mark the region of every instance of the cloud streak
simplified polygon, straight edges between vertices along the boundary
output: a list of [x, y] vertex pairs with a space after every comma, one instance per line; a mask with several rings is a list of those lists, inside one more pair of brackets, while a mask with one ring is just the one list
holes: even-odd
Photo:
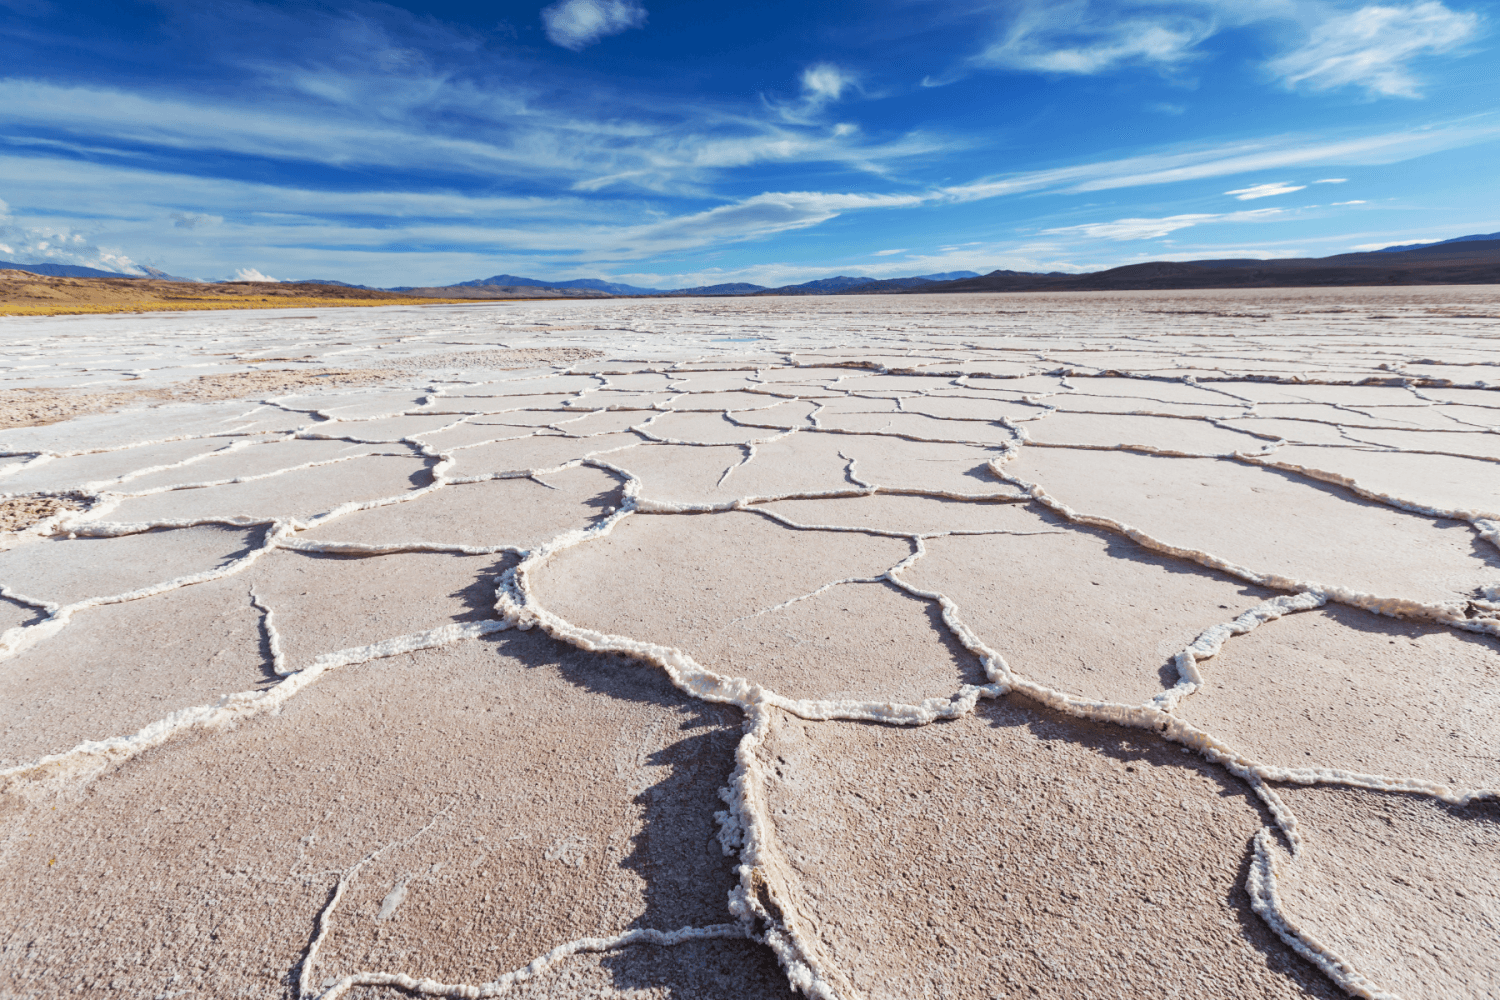
[[1320, 91], [1355, 86], [1376, 97], [1420, 97], [1418, 80], [1409, 64], [1420, 57], [1447, 53], [1478, 34], [1479, 18], [1475, 13], [1454, 11], [1434, 0], [1402, 7], [1374, 5], [1331, 17], [1314, 27], [1303, 45], [1266, 63], [1270, 73], [1288, 88]]
[[645, 8], [634, 0], [560, 0], [540, 11], [548, 39], [557, 45], [576, 52], [596, 43], [606, 37], [644, 26], [648, 16]]
[[971, 65], [1054, 74], [1093, 75], [1129, 65], [1141, 65], [1172, 72], [1203, 56], [1196, 48], [1216, 31], [1217, 24], [1210, 11], [1187, 4], [1175, 9], [1156, 8], [1139, 10], [1130, 4], [1097, 4], [1082, 0], [1067, 0], [1057, 3], [1030, 2], [1020, 6], [999, 38], [970, 59]]
[[1270, 182], [1234, 190], [1226, 191], [1225, 194], [1235, 196], [1237, 200], [1245, 201], [1285, 194], [1306, 189], [1307, 185], [1297, 185], [1280, 182]]
[[[1261, 65], [1269, 77], [1287, 88], [1319, 91], [1357, 87], [1373, 97], [1418, 97], [1419, 83], [1412, 64], [1423, 57], [1445, 53], [1478, 36], [1480, 18], [1472, 12], [1456, 11], [1435, 0], [1403, 5], [1368, 4], [1353, 10], [1331, 0], [1183, 0], [1162, 3], [1145, 0], [1028, 0], [1002, 7], [993, 39], [965, 61], [957, 75], [974, 68], [1088, 77], [1138, 66], [1169, 76], [1178, 76], [1212, 54], [1205, 43], [1229, 29], [1257, 28], [1279, 51], [1268, 52]], [[1289, 35], [1281, 26], [1290, 22], [1297, 30]]]
[[1500, 139], [1500, 125], [1462, 125], [1398, 131], [1331, 141], [1310, 141], [1307, 137], [1287, 136], [1139, 156], [1008, 175], [944, 188], [956, 200], [971, 200], [1047, 190], [1083, 193], [1189, 181], [1303, 165], [1369, 165], [1399, 162], [1433, 152]]
[[1077, 236], [1115, 241], [1139, 240], [1163, 237], [1179, 230], [1210, 223], [1258, 222], [1271, 220], [1282, 213], [1281, 209], [1270, 208], [1220, 214], [1185, 214], [1159, 218], [1127, 218], [1105, 223], [1093, 223], [1042, 230], [1043, 235], [1064, 236]]
[[[838, 163], [879, 175], [896, 162], [957, 145], [953, 140], [912, 134], [866, 143], [858, 133], [816, 128], [697, 106], [662, 107], [639, 119], [620, 114], [607, 121], [558, 109], [506, 104], [484, 113], [486, 103], [453, 82], [435, 84], [422, 104], [394, 119], [359, 108], [347, 110], [318, 101], [306, 107], [148, 95], [95, 86], [65, 86], [30, 80], [0, 79], [0, 107], [11, 124], [86, 137], [102, 153], [112, 146], [128, 159], [219, 153], [366, 170], [373, 168], [419, 174], [440, 164], [445, 172], [481, 179], [511, 178], [534, 185], [539, 177], [584, 191], [621, 187], [698, 196], [718, 172], [768, 163]], [[424, 119], [446, 120], [462, 112], [466, 127], [448, 132]]]

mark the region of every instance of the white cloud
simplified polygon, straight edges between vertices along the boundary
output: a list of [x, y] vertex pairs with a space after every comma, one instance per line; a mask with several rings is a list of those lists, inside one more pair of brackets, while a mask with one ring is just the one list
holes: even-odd
[[1408, 64], [1419, 57], [1447, 52], [1476, 35], [1480, 21], [1476, 13], [1451, 10], [1436, 0], [1404, 6], [1372, 5], [1331, 17], [1312, 28], [1304, 45], [1267, 63], [1267, 69], [1288, 88], [1303, 86], [1319, 91], [1349, 86], [1363, 88], [1369, 95], [1419, 97], [1418, 81]]
[[1263, 221], [1281, 213], [1282, 209], [1259, 209], [1225, 214], [1186, 214], [1154, 219], [1146, 218], [1128, 218], [1106, 223], [1093, 223], [1042, 230], [1042, 235], [1073, 236], [1120, 241], [1159, 238], [1181, 229], [1214, 222], [1234, 222]]
[[872, 255], [877, 256], [888, 256], [907, 252], [907, 248], [900, 248], [896, 249], [888, 249], [874, 252]]
[[856, 84], [857, 78], [852, 74], [832, 64], [823, 63], [806, 68], [801, 75], [801, 84], [804, 96], [808, 99], [821, 103], [840, 99], [845, 91]]
[[279, 283], [279, 279], [264, 274], [254, 268], [239, 268], [234, 273], [230, 280], [237, 281], [246, 281]]
[[1087, 0], [1066, 0], [1058, 3], [1029, 2], [1023, 5], [1006, 27], [1001, 37], [970, 60], [977, 65], [1046, 73], [1091, 75], [1134, 63], [1172, 71], [1199, 57], [1194, 48], [1217, 30], [1213, 12], [1186, 3], [1175, 10], [1132, 10], [1133, 5], [1090, 4]]
[[[767, 96], [762, 97], [764, 104], [786, 122], [804, 126], [817, 126], [824, 121], [822, 114], [827, 106], [843, 99], [849, 91], [860, 89], [859, 76], [832, 63], [823, 62], [806, 67], [799, 76], [800, 96], [794, 100], [785, 100]], [[832, 137], [839, 138], [857, 135], [860, 127], [854, 123], [836, 123], [831, 130]]]
[[814, 192], [766, 192], [724, 206], [643, 226], [625, 227], [617, 231], [601, 248], [606, 256], [617, 258], [644, 257], [663, 252], [715, 243], [742, 241], [817, 225], [845, 212], [879, 208], [914, 207], [930, 200], [930, 195], [876, 195]]
[[1359, 205], [1366, 204], [1367, 202], [1363, 200], [1349, 200], [1351, 201], [1336, 202], [1331, 204], [1336, 207], [1338, 206]]
[[48, 263], [81, 266], [129, 274], [143, 274], [142, 269], [120, 251], [98, 246], [84, 233], [71, 228], [51, 226], [23, 226], [14, 219], [6, 202], [0, 199], [0, 250], [12, 263], [35, 264]]
[[1306, 185], [1294, 185], [1281, 182], [1272, 182], [1224, 192], [1225, 194], [1234, 196], [1239, 200], [1244, 201], [1285, 194], [1306, 189]]
[[1427, 153], [1489, 141], [1500, 135], [1500, 127], [1488, 125], [1407, 130], [1328, 142], [1309, 142], [1305, 137], [1283, 136], [1223, 146], [1155, 153], [1141, 156], [1003, 176], [944, 188], [943, 192], [955, 200], [964, 201], [1045, 190], [1081, 193], [1194, 180], [1313, 164], [1369, 165], [1401, 162]]
[[1326, 178], [1313, 181], [1314, 184], [1339, 184], [1347, 182], [1347, 178]]
[[575, 51], [580, 51], [606, 37], [645, 25], [647, 18], [647, 10], [635, 0], [560, 0], [540, 11], [548, 39], [562, 47]]
[[[351, 108], [292, 102], [201, 100], [191, 96], [162, 97], [99, 87], [67, 87], [36, 81], [0, 79], [0, 104], [7, 122], [88, 136], [94, 145], [167, 151], [220, 152], [316, 163], [346, 169], [351, 165], [423, 170], [439, 159], [448, 171], [484, 179], [487, 186], [509, 176], [534, 185], [539, 177], [583, 191], [625, 187], [696, 197], [711, 196], [706, 186], [718, 171], [765, 162], [834, 162], [878, 174], [899, 159], [957, 148], [953, 138], [914, 133], [866, 143], [856, 131], [809, 127], [795, 118], [748, 115], [685, 100], [643, 108], [588, 107], [575, 113], [441, 81], [432, 82], [423, 101], [391, 111], [381, 90]], [[452, 114], [464, 117], [465, 127], [445, 133], [436, 122]]]
[[[1000, 13], [993, 40], [961, 65], [1055, 74], [1094, 75], [1137, 65], [1175, 76], [1206, 55], [1204, 42], [1227, 29], [1260, 28], [1267, 40], [1283, 42], [1264, 64], [1271, 76], [1287, 86], [1321, 90], [1354, 85], [1375, 96], [1417, 96], [1417, 81], [1408, 64], [1422, 56], [1447, 52], [1476, 35], [1480, 21], [1477, 14], [1452, 10], [1437, 0], [1404, 4], [1368, 4], [1353, 11], [1336, 0], [1055, 0], [1024, 0], [992, 6]], [[963, 68], [922, 81], [927, 87], [950, 83], [964, 74]]]

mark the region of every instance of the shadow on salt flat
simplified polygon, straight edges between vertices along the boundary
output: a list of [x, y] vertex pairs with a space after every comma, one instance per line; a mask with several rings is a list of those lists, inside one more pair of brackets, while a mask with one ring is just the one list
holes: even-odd
[[[314, 971], [314, 983], [363, 969], [401, 971], [451, 982], [486, 982], [567, 941], [645, 927], [664, 929], [725, 922], [734, 861], [720, 851], [714, 815], [741, 733], [737, 710], [689, 700], [648, 667], [567, 649], [536, 632], [505, 634], [331, 672], [277, 715], [258, 716], [222, 733], [192, 733], [111, 769], [82, 798], [14, 805], [30, 833], [0, 876], [0, 906], [7, 938], [24, 929], [32, 948], [6, 965], [0, 982], [13, 991], [42, 989], [60, 967], [114, 969], [116, 956], [140, 956], [79, 994], [113, 1000], [153, 997], [169, 986], [214, 995], [279, 995], [289, 982], [339, 873], [381, 848], [346, 889]], [[558, 970], [536, 984], [579, 982], [685, 1000], [719, 984], [742, 961], [746, 995], [786, 997], [765, 951], [746, 941], [667, 948], [644, 947], [570, 961], [582, 979]], [[108, 935], [70, 934], [83, 919], [106, 922]], [[407, 891], [379, 920], [397, 884]]]

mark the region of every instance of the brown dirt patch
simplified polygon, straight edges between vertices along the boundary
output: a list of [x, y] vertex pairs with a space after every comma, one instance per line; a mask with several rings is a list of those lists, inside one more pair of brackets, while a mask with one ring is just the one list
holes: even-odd
[[403, 373], [396, 369], [368, 370], [310, 369], [237, 372], [201, 376], [172, 387], [106, 392], [45, 388], [27, 388], [0, 390], [0, 429], [50, 424], [85, 415], [104, 412], [132, 404], [178, 402], [204, 402], [260, 395], [280, 394], [307, 387], [366, 385], [388, 380]]
[[[457, 352], [375, 361], [372, 368], [352, 369], [321, 368], [262, 370], [205, 375], [168, 387], [134, 390], [104, 391], [46, 388], [24, 388], [0, 390], [0, 429], [44, 425], [142, 403], [203, 402], [268, 395], [279, 395], [307, 388], [361, 386], [386, 381], [422, 368], [471, 367], [514, 369], [553, 364], [567, 364], [602, 357], [602, 352], [581, 348], [524, 348]], [[288, 362], [292, 358], [261, 359]]]
[[80, 503], [70, 496], [39, 495], [31, 494], [0, 499], [0, 532], [17, 532], [42, 521], [62, 511], [79, 509]]

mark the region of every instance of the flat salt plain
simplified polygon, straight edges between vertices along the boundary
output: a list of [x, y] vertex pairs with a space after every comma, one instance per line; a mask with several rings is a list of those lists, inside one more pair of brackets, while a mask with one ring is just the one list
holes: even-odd
[[[474, 306], [4, 320], [1, 388], [162, 388], [202, 374], [329, 366], [393, 371], [387, 383], [224, 402], [146, 406], [0, 433], [0, 491], [75, 494], [78, 507], [8, 537], [0, 569], [0, 997], [168, 997], [827, 997], [1495, 997], [1500, 954], [1500, 287], [542, 302]], [[590, 360], [512, 369], [516, 348], [598, 351]]]

